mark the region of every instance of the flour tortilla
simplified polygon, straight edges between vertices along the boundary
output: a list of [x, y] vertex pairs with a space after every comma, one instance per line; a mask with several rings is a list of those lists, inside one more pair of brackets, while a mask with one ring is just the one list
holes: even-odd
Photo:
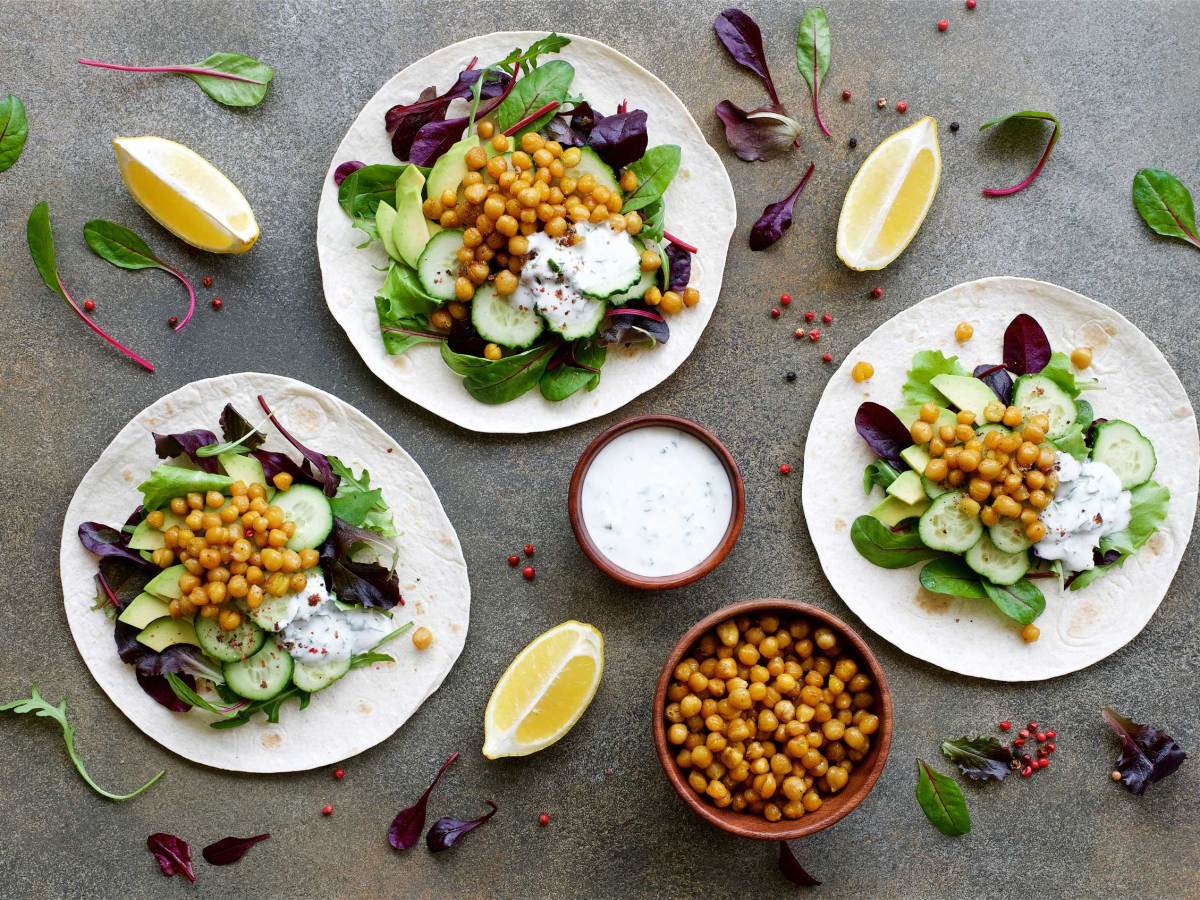
[[369, 368], [393, 390], [415, 403], [464, 428], [486, 433], [534, 433], [562, 428], [613, 412], [665, 380], [692, 353], [714, 309], [720, 291], [728, 244], [737, 220], [732, 186], [717, 153], [706, 143], [694, 118], [663, 82], [621, 53], [594, 40], [568, 34], [572, 42], [557, 56], [576, 67], [572, 92], [586, 96], [597, 109], [610, 114], [623, 99], [648, 113], [649, 145], [673, 143], [682, 147], [682, 165], [666, 195], [667, 227], [700, 249], [692, 259], [692, 285], [701, 290], [701, 304], [670, 317], [670, 342], [652, 349], [610, 346], [599, 387], [556, 403], [547, 402], [536, 388], [510, 403], [490, 407], [475, 400], [463, 389], [462, 380], [444, 365], [436, 345], [420, 345], [397, 357], [385, 353], [373, 299], [383, 279], [388, 257], [379, 245], [357, 250], [363, 239], [338, 204], [333, 172], [340, 162], [396, 163], [383, 122], [386, 110], [397, 103], [410, 102], [429, 84], [445, 90], [474, 56], [486, 65], [544, 36], [545, 32], [500, 32], [472, 38], [433, 53], [394, 76], [363, 108], [335, 153], [324, 181], [318, 215], [317, 246], [327, 305]]
[[[88, 668], [112, 701], [148, 736], [187, 759], [224, 770], [261, 773], [299, 771], [327, 765], [362, 752], [388, 738], [437, 689], [461, 653], [468, 628], [470, 597], [466, 566], [458, 538], [424, 472], [400, 446], [365, 415], [334, 396], [294, 379], [258, 373], [239, 373], [195, 382], [171, 393], [149, 406], [124, 427], [84, 477], [66, 512], [61, 541], [60, 562], [66, 613], [73, 637]], [[433, 631], [433, 645], [417, 652], [408, 636], [397, 638], [385, 648], [396, 660], [352, 671], [332, 686], [313, 695], [309, 707], [301, 712], [294, 701], [285, 702], [279, 724], [267, 724], [262, 715], [231, 731], [211, 729], [212, 716], [196, 709], [182, 714], [165, 709], [139, 688], [132, 668], [117, 657], [112, 621], [94, 608], [97, 559], [82, 547], [76, 533], [81, 522], [94, 521], [119, 526], [142, 500], [136, 487], [161, 460], [156, 458], [150, 433], [205, 428], [216, 431], [219, 413], [230, 402], [254, 424], [260, 420], [256, 395], [263, 394], [281, 423], [303, 444], [338, 457], [357, 471], [364, 466], [393, 512], [399, 534], [397, 571], [405, 604], [392, 610], [396, 627], [410, 620]], [[268, 423], [266, 448], [297, 454]]]
[[[827, 577], [848, 606], [874, 631], [913, 656], [961, 674], [1010, 682], [1042, 680], [1084, 668], [1114, 653], [1142, 630], [1166, 594], [1188, 542], [1196, 509], [1199, 449], [1195, 414], [1181, 383], [1153, 342], [1120, 314], [1084, 296], [1052, 284], [1020, 278], [997, 277], [961, 284], [903, 311], [878, 328], [849, 355], [829, 383], [813, 417], [805, 449], [803, 503], [808, 529]], [[894, 571], [876, 567], [858, 554], [850, 542], [850, 523], [879, 502], [879, 492], [863, 495], [862, 468], [875, 457], [855, 431], [853, 420], [858, 404], [869, 399], [893, 408], [901, 404], [901, 389], [912, 354], [928, 348], [959, 355], [967, 368], [1000, 361], [1004, 328], [1022, 311], [1036, 317], [1056, 351], [1091, 345], [1095, 361], [1083, 375], [1098, 377], [1104, 390], [1084, 392], [1099, 417], [1128, 419], [1152, 441], [1159, 461], [1153, 478], [1171, 491], [1167, 522], [1134, 557], [1081, 591], [1061, 591], [1053, 578], [1035, 582], [1046, 596], [1046, 611], [1037, 619], [1041, 638], [1032, 644], [1022, 643], [1017, 628], [988, 602], [930, 594], [918, 582], [919, 565]], [[850, 368], [862, 359], [876, 366], [873, 378], [859, 385], [850, 378]], [[974, 326], [974, 338], [960, 345], [953, 338], [954, 325], [962, 320]]]

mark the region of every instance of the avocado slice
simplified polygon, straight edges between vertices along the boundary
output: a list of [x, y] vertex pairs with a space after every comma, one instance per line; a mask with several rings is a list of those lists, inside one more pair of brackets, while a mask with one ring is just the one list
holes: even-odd
[[479, 138], [477, 134], [472, 134], [455, 143], [439, 157], [430, 171], [427, 181], [426, 196], [438, 200], [446, 190], [457, 192], [460, 185], [467, 172], [465, 157], [469, 150], [479, 145]]
[[125, 608], [118, 617], [119, 621], [132, 627], [143, 629], [156, 619], [169, 616], [169, 609], [167, 603], [153, 595], [143, 592], [136, 596]]
[[[919, 418], [920, 405], [906, 405], [893, 410], [906, 428], [911, 428], [912, 424]], [[948, 425], [952, 427], [957, 424], [956, 414], [947, 409], [938, 407], [938, 418], [932, 425], [935, 430], [944, 425]]]
[[164, 515], [164, 522], [161, 529], [153, 528], [143, 519], [135, 528], [128, 545], [130, 549], [151, 551], [165, 547], [163, 532], [172, 527], [179, 527], [183, 525], [183, 518], [163, 509]]
[[233, 451], [228, 451], [217, 456], [218, 460], [227, 475], [236, 481], [241, 480], [248, 486], [253, 483], [259, 483], [269, 488], [262, 465], [255, 457], [248, 454], [240, 454]]
[[153, 621], [136, 636], [137, 641], [157, 652], [161, 652], [168, 647], [177, 644], [190, 644], [200, 647], [191, 619], [174, 619], [168, 616]]
[[922, 446], [913, 444], [905, 448], [900, 452], [900, 456], [910, 467], [917, 474], [922, 475], [931, 458], [927, 450]]
[[416, 166], [409, 164], [402, 172], [396, 182], [396, 215], [393, 227], [392, 242], [402, 260], [415, 269], [420, 256], [432, 234], [422, 208], [422, 192], [425, 182], [424, 176]]
[[912, 504], [905, 503], [894, 496], [889, 495], [868, 513], [890, 528], [910, 518], [919, 517], [930, 505], [928, 498], [923, 498], [920, 503]]
[[376, 229], [384, 248], [390, 257], [397, 260], [401, 258], [393, 241], [396, 217], [396, 210], [384, 201], [380, 201], [377, 207], [375, 219]]
[[181, 593], [178, 583], [180, 576], [187, 572], [186, 568], [181, 564], [172, 566], [159, 572], [144, 588], [144, 592], [149, 593], [166, 600], [181, 598]]
[[951, 402], [958, 410], [974, 412], [976, 424], [982, 424], [986, 421], [982, 412], [989, 403], [998, 402], [996, 395], [986, 383], [972, 376], [940, 374], [931, 378], [931, 384]]
[[897, 477], [886, 489], [886, 493], [909, 505], [915, 505], [922, 501], [927, 499], [921, 479], [921, 475], [914, 471], [906, 471]]

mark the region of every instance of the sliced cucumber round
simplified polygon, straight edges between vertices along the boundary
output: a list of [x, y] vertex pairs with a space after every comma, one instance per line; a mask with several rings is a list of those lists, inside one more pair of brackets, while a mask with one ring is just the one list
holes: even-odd
[[1012, 395], [1012, 405], [1020, 408], [1023, 418], [1027, 419], [1032, 416], [1041, 414], [1046, 415], [1049, 421], [1049, 428], [1046, 436], [1052, 440], [1066, 434], [1075, 423], [1078, 413], [1075, 400], [1051, 379], [1043, 375], [1030, 374], [1021, 376], [1015, 383]]
[[288, 615], [294, 598], [293, 594], [286, 594], [281, 597], [276, 597], [266, 594], [258, 607], [249, 610], [248, 614], [251, 620], [265, 631], [274, 633], [282, 630], [290, 620]]
[[980, 426], [975, 429], [977, 435], [984, 434], [990, 431], [1000, 431], [1002, 434], [1009, 433], [1010, 429], [999, 423], [987, 423]]
[[543, 313], [550, 330], [560, 334], [565, 340], [570, 341], [593, 336], [599, 329], [607, 310], [607, 301], [586, 299], [583, 302], [573, 305], [569, 315]]
[[456, 254], [463, 245], [462, 237], [463, 231], [456, 229], [445, 229], [430, 237], [417, 263], [417, 275], [426, 292], [436, 298], [447, 301], [456, 299], [455, 282], [461, 267]]
[[624, 196], [619, 183], [612, 169], [589, 147], [580, 147], [581, 157], [579, 164], [565, 171], [565, 175], [578, 180], [581, 176], [588, 174], [592, 175], [597, 185], [602, 185], [619, 196]]
[[967, 495], [960, 491], [951, 491], [934, 498], [930, 506], [919, 518], [918, 533], [923, 543], [932, 549], [962, 554], [976, 544], [983, 534], [983, 526], [978, 515], [971, 515], [961, 510], [961, 502]]
[[506, 297], [501, 297], [491, 285], [481, 285], [477, 289], [471, 302], [471, 319], [475, 329], [482, 338], [510, 349], [524, 349], [531, 346], [542, 333], [545, 326], [544, 320], [535, 311], [514, 307]]
[[221, 662], [238, 662], [249, 658], [261, 649], [266, 640], [265, 632], [249, 618], [244, 618], [238, 627], [230, 631], [221, 628], [216, 618], [205, 618], [199, 615], [194, 622], [197, 639], [202, 650], [210, 657]]
[[1018, 553], [1027, 550], [1032, 544], [1025, 534], [1023, 525], [1018, 519], [1002, 519], [995, 524], [989, 527], [988, 535], [993, 543], [1000, 551], [1008, 553]]
[[1000, 550], [986, 534], [964, 554], [964, 560], [971, 569], [996, 585], [1011, 585], [1020, 580], [1030, 568], [1031, 564], [1029, 553], [1025, 550], [1013, 553]]
[[292, 682], [300, 689], [310, 693], [315, 693], [331, 685], [340, 679], [350, 670], [351, 660], [347, 658], [339, 660], [330, 660], [320, 663], [313, 664], [301, 662], [295, 664], [292, 673]]
[[227, 684], [237, 695], [250, 700], [268, 700], [283, 691], [289, 685], [294, 667], [293, 658], [275, 640], [268, 642], [248, 660], [224, 663], [223, 672]]
[[640, 277], [628, 288], [617, 291], [606, 298], [610, 304], [615, 306], [632, 301], [640, 301], [646, 292], [657, 284], [657, 271], [651, 272], [641, 271], [639, 266]]
[[333, 516], [330, 504], [320, 488], [306, 484], [294, 484], [287, 490], [278, 492], [271, 503], [283, 510], [285, 520], [295, 522], [295, 533], [287, 543], [287, 548], [297, 551], [318, 548], [332, 530]]
[[1157, 465], [1155, 450], [1150, 441], [1133, 425], [1123, 420], [1111, 420], [1096, 426], [1091, 459], [1109, 466], [1120, 480], [1122, 489], [1128, 490], [1144, 483], [1152, 477]]

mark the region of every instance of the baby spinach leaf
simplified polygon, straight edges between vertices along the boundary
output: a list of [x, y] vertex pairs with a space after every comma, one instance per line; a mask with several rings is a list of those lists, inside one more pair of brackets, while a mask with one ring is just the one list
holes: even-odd
[[1048, 143], [1041, 157], [1030, 174], [1019, 183], [1008, 188], [996, 189], [985, 188], [982, 192], [985, 197], [998, 197], [1012, 195], [1024, 189], [1033, 183], [1040, 174], [1059, 138], [1061, 131], [1060, 123], [1055, 116], [1047, 112], [1026, 110], [994, 118], [983, 123], [980, 127], [981, 131], [1013, 121], [1034, 121], [1043, 120], [1053, 123], [1053, 129]]
[[1020, 624], [1029, 624], [1038, 618], [1045, 609], [1046, 602], [1043, 594], [1033, 583], [1026, 579], [1022, 579], [1011, 585], [997, 585], [986, 579], [981, 579], [981, 584], [987, 596], [1002, 613]]
[[1121, 773], [1121, 783], [1128, 790], [1138, 796], [1143, 795], [1151, 785], [1174, 773], [1188, 756], [1173, 738], [1158, 726], [1139, 724], [1123, 716], [1111, 707], [1103, 709], [1103, 718], [1121, 740], [1122, 750], [1115, 768]]
[[401, 263], [393, 262], [375, 300], [382, 338], [387, 352], [393, 355], [400, 355], [418, 344], [444, 341], [446, 335], [432, 330], [427, 316], [439, 306], [438, 301], [427, 294], [414, 271]]
[[885, 460], [880, 459], [868, 464], [864, 471], [864, 493], [869, 494], [873, 485], [878, 485], [885, 490], [900, 474], [894, 467]]
[[367, 233], [370, 239], [376, 237], [374, 218], [380, 201], [393, 201], [395, 192], [395, 182], [405, 167], [385, 164], [372, 164], [356, 169], [344, 178], [339, 188], [339, 204], [355, 227]]
[[949, 401], [931, 385], [931, 379], [939, 374], [969, 375], [967, 371], [959, 362], [956, 356], [947, 357], [937, 350], [919, 351], [913, 356], [902, 391], [906, 403], [916, 405], [930, 402], [943, 407], [949, 406]]
[[562, 365], [554, 369], [548, 369], [539, 381], [539, 388], [544, 398], [554, 403], [564, 399], [582, 390], [593, 390], [600, 382], [600, 370], [604, 363], [607, 352], [606, 346], [586, 341], [580, 341], [571, 345], [567, 356]]
[[970, 832], [970, 818], [965, 799], [957, 783], [951, 778], [935, 771], [921, 759], [917, 759], [918, 779], [916, 790], [916, 798], [924, 814], [937, 829], [947, 836], [959, 836]]
[[932, 557], [941, 556], [939, 552], [924, 546], [916, 530], [894, 532], [873, 516], [864, 515], [856, 518], [851, 528], [851, 540], [854, 547], [865, 559], [878, 566], [889, 569], [904, 568]]
[[[497, 130], [503, 132], [551, 102], [563, 103], [566, 99], [574, 76], [574, 67], [563, 60], [552, 60], [532, 70], [518, 81], [506, 98], [500, 103], [495, 112]], [[521, 132], [536, 131], [554, 117], [555, 112], [551, 110], [522, 126]]]
[[11, 168], [18, 160], [24, 148], [28, 133], [28, 127], [25, 108], [20, 98], [14, 95], [9, 95], [0, 100], [0, 173]]
[[969, 739], [964, 736], [960, 739], [942, 741], [941, 751], [947, 759], [958, 766], [963, 775], [973, 780], [982, 781], [992, 780], [1001, 781], [1011, 773], [1013, 756], [1010, 749], [991, 736], [983, 736]]
[[[1163, 170], [1143, 167], [1134, 177], [1132, 187], [1133, 202], [1139, 214], [1149, 227], [1159, 235], [1181, 239], [1200, 249], [1200, 238], [1198, 234], [1192, 197], [1187, 188], [1174, 176]], [[0, 158], [0, 170], [4, 167]], [[0, 121], [3, 114], [0, 106]]]
[[944, 556], [927, 564], [920, 573], [920, 582], [926, 590], [950, 596], [974, 599], [987, 599], [988, 595], [985, 591], [979, 575], [969, 568], [963, 560], [956, 556]]
[[681, 160], [681, 148], [677, 145], [668, 144], [651, 147], [643, 157], [629, 166], [638, 179], [638, 186], [626, 194], [621, 212], [625, 213], [648, 207], [663, 196], [678, 170]]
[[806, 12], [799, 26], [796, 41], [797, 66], [811, 93], [814, 116], [822, 132], [827, 136], [832, 136], [820, 114], [818, 96], [830, 64], [830, 32], [827, 18], [823, 8], [817, 7]]
[[557, 349], [558, 344], [551, 342], [536, 346], [526, 351], [496, 360], [456, 353], [444, 342], [441, 347], [442, 358], [451, 370], [464, 377], [464, 387], [475, 399], [488, 404], [502, 404], [522, 395], [537, 385]]

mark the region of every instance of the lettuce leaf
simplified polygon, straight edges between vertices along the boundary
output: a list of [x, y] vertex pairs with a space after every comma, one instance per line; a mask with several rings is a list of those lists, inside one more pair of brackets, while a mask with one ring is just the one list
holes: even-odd
[[334, 473], [340, 477], [336, 494], [329, 502], [336, 517], [350, 524], [368, 529], [386, 537], [394, 537], [397, 533], [391, 511], [382, 496], [382, 489], [370, 487], [370, 473], [364, 468], [357, 478], [351, 468], [336, 457], [330, 455], [329, 462]]
[[445, 336], [434, 332], [430, 326], [428, 317], [440, 304], [426, 293], [414, 270], [403, 264], [393, 262], [389, 269], [388, 274], [375, 297], [375, 304], [385, 348], [390, 355], [401, 355], [416, 344], [443, 341]]
[[929, 350], [916, 353], [913, 357], [902, 392], [906, 403], [916, 405], [931, 402], [938, 406], [945, 407], [950, 405], [949, 400], [932, 386], [931, 380], [935, 375], [946, 374], [967, 376], [971, 374], [959, 362], [956, 356], [946, 357], [941, 351]]
[[1132, 489], [1130, 521], [1125, 529], [1102, 538], [1099, 545], [1099, 553], [1103, 557], [1113, 550], [1117, 554], [1111, 562], [1079, 573], [1071, 582], [1070, 590], [1080, 590], [1113, 569], [1122, 565], [1128, 557], [1136, 553], [1165, 522], [1170, 496], [1169, 489], [1154, 481], [1149, 481]]

